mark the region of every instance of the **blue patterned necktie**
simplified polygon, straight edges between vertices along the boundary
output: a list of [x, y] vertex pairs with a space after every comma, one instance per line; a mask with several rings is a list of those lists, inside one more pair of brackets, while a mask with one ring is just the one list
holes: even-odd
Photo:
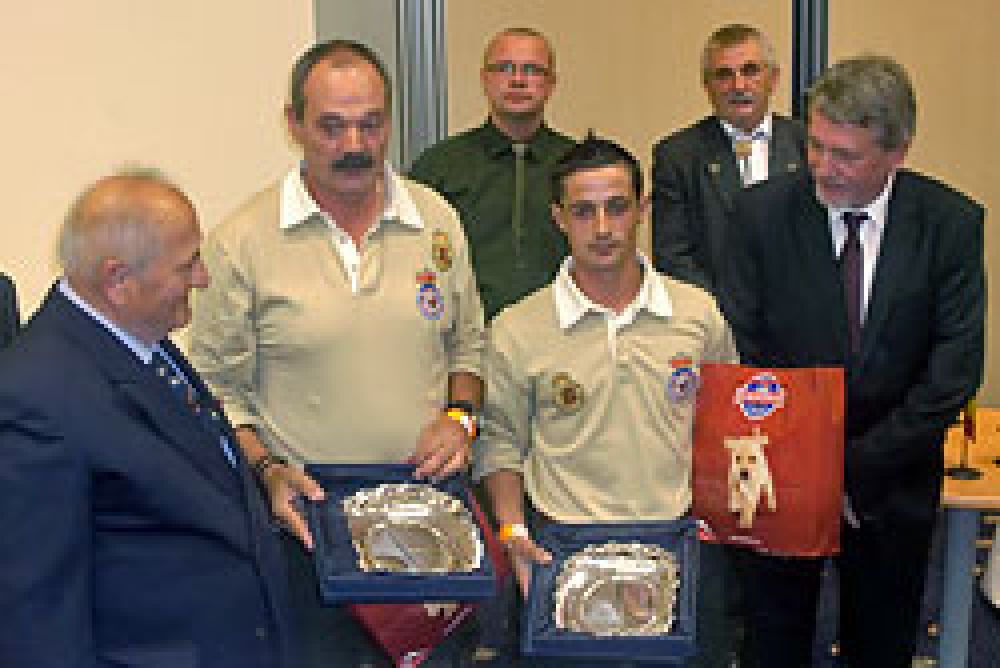
[[223, 417], [211, 404], [205, 402], [194, 387], [181, 375], [160, 350], [154, 350], [150, 363], [156, 376], [165, 382], [171, 390], [193, 413], [198, 420], [211, 434], [219, 439], [224, 454], [230, 465], [236, 466], [236, 459], [226, 437], [224, 428]]

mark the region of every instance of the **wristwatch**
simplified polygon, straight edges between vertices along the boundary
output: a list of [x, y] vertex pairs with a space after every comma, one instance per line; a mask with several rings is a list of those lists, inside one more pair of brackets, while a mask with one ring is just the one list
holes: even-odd
[[266, 473], [273, 467], [278, 465], [283, 466], [288, 466], [288, 460], [284, 457], [269, 452], [255, 460], [252, 465], [252, 469], [255, 475], [261, 480], [265, 480]]

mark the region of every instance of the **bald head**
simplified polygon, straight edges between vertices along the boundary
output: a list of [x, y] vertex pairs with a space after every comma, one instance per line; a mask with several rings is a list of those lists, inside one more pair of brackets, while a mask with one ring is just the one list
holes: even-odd
[[136, 168], [100, 180], [84, 191], [73, 204], [64, 222], [59, 239], [58, 253], [65, 275], [74, 283], [92, 283], [98, 280], [101, 262], [114, 257], [139, 272], [155, 257], [161, 241], [161, 228], [179, 215], [193, 213], [193, 207], [187, 197], [158, 171]]
[[126, 171], [100, 180], [82, 193], [71, 208], [64, 222], [59, 241], [59, 254], [66, 277], [72, 288], [92, 306], [138, 339], [153, 343], [187, 323], [190, 317], [188, 299], [191, 289], [208, 286], [208, 277], [199, 252], [201, 237], [194, 208], [183, 192], [157, 172], [143, 169]]

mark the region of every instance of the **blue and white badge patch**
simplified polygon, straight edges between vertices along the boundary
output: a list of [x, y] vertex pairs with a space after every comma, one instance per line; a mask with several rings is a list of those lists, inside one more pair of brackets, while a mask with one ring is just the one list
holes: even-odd
[[786, 395], [786, 391], [776, 376], [770, 373], [760, 373], [754, 375], [743, 385], [735, 390], [734, 401], [748, 420], [758, 421], [768, 417], [784, 406]]
[[428, 271], [422, 271], [417, 274], [418, 291], [417, 298], [417, 304], [420, 312], [425, 319], [435, 321], [440, 319], [444, 312], [444, 302], [440, 290], [436, 284], [436, 276], [434, 272]]
[[693, 400], [699, 386], [700, 380], [697, 369], [691, 357], [687, 355], [681, 354], [670, 359], [671, 371], [666, 384], [667, 395], [670, 400], [678, 403]]

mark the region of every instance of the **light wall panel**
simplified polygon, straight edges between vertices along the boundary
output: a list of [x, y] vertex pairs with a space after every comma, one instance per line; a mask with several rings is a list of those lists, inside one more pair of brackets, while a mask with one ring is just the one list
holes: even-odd
[[205, 226], [212, 225], [253, 190], [282, 173], [296, 158], [284, 132], [281, 112], [288, 73], [295, 56], [314, 39], [312, 0], [173, 0], [167, 3], [144, 0], [51, 0], [35, 3], [0, 0], [0, 80], [5, 88], [0, 114], [0, 141], [5, 157], [0, 163], [4, 207], [0, 247], [0, 269], [15, 276], [22, 298], [22, 312], [32, 312], [55, 276], [53, 244], [58, 226], [73, 197], [88, 183], [127, 162], [160, 166], [191, 194]]

